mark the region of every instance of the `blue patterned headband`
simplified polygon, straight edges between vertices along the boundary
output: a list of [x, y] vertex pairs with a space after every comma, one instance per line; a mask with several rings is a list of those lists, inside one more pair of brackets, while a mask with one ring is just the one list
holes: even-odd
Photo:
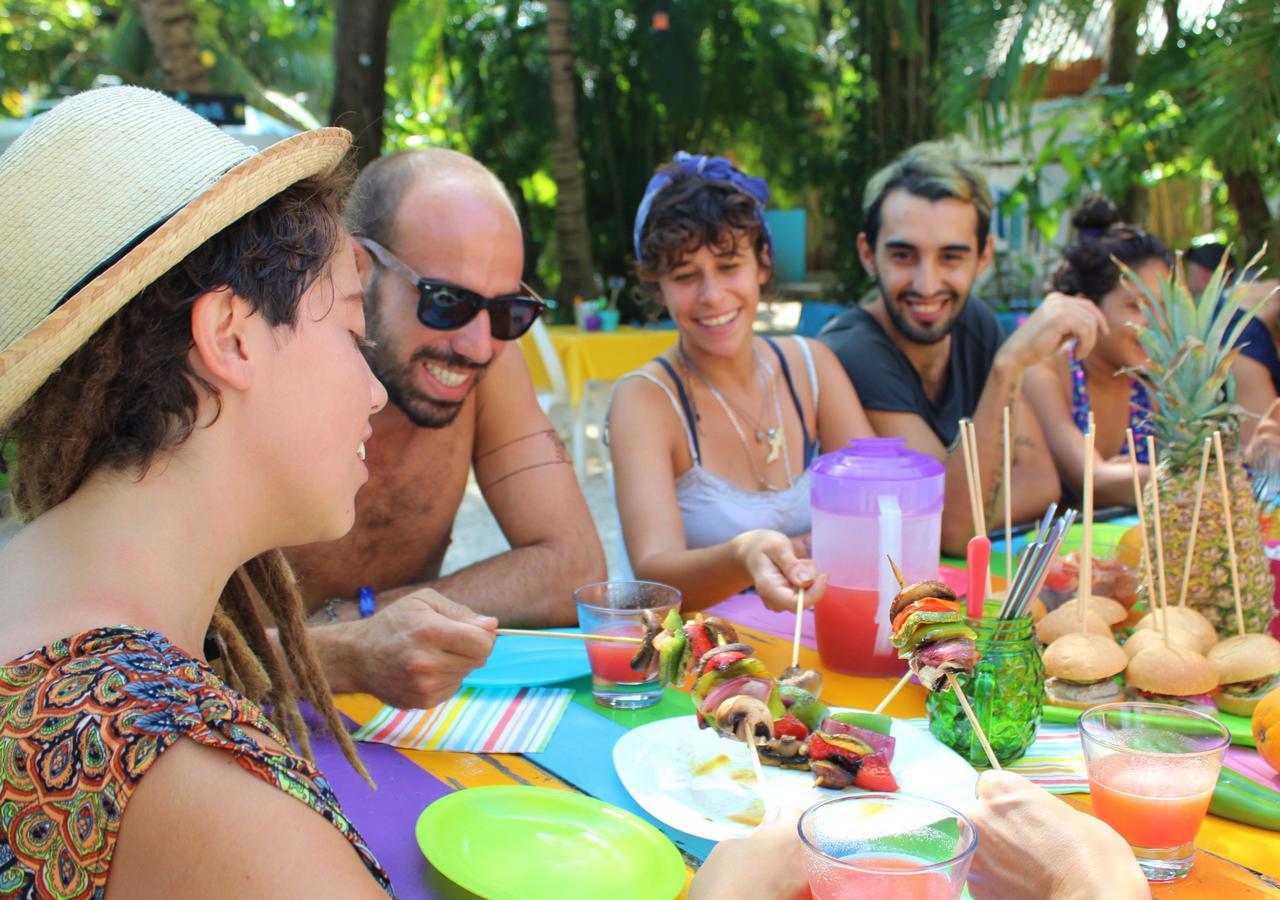
[[674, 182], [676, 176], [695, 176], [711, 181], [727, 182], [756, 201], [755, 206], [767, 246], [772, 246], [771, 234], [763, 211], [769, 196], [768, 184], [764, 178], [748, 176], [727, 159], [717, 156], [692, 155], [680, 150], [672, 159], [676, 171], [666, 170], [660, 171], [650, 179], [636, 214], [633, 232], [633, 243], [636, 260], [641, 261], [641, 238], [654, 198], [665, 188]]

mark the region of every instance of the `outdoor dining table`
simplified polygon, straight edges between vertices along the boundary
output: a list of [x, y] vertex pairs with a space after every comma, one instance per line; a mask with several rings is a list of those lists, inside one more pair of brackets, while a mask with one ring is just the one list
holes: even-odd
[[[317, 740], [317, 762], [331, 780], [345, 809], [389, 872], [400, 897], [473, 897], [435, 871], [421, 853], [415, 839], [415, 822], [425, 807], [452, 791], [487, 785], [528, 785], [580, 791], [633, 812], [663, 830], [685, 854], [689, 878], [713, 844], [679, 832], [650, 817], [632, 800], [613, 769], [612, 746], [630, 728], [671, 716], [688, 716], [693, 728], [693, 711], [687, 695], [668, 687], [660, 704], [647, 710], [613, 711], [592, 702], [588, 677], [566, 683], [576, 693], [544, 753], [521, 755], [402, 750], [381, 744], [359, 744], [359, 751], [378, 787], [372, 791], [349, 767], [331, 740], [322, 737]], [[1276, 833], [1209, 815], [1198, 834], [1196, 865], [1187, 880], [1153, 889], [1155, 897], [1245, 897], [1280, 896], [1280, 837]], [[738, 617], [740, 636], [771, 671], [778, 672], [790, 663], [792, 613], [769, 613], [738, 602], [733, 608], [751, 611]], [[887, 694], [892, 681], [826, 672], [822, 697], [829, 705], [871, 709]], [[912, 682], [892, 701], [885, 712], [900, 718], [923, 718], [925, 690]], [[382, 705], [367, 695], [339, 696], [338, 708], [355, 723], [365, 723]], [[821, 669], [818, 651], [810, 647], [800, 648], [800, 665]], [[1068, 794], [1061, 797], [1077, 809], [1092, 811], [1089, 794]]]

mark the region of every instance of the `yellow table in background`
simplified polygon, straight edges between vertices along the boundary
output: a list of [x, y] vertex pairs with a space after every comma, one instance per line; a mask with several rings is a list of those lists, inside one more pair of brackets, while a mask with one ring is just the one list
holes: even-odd
[[[675, 344], [679, 335], [676, 330], [623, 326], [612, 332], [585, 332], [572, 325], [554, 325], [546, 327], [565, 374], [571, 403], [576, 406], [581, 400], [588, 380], [612, 381], [638, 368]], [[551, 383], [542, 359], [530, 335], [520, 338], [520, 344], [536, 387], [549, 387]]]

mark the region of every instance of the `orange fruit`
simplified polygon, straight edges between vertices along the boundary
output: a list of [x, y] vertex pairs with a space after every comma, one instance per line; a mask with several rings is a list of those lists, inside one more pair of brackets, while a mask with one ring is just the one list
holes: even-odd
[[1280, 773], [1280, 687], [1269, 692], [1259, 703], [1252, 716], [1252, 733], [1259, 753], [1267, 763]]
[[1141, 569], [1142, 553], [1142, 544], [1141, 525], [1135, 525], [1123, 533], [1116, 546], [1115, 558], [1130, 568], [1137, 570]]

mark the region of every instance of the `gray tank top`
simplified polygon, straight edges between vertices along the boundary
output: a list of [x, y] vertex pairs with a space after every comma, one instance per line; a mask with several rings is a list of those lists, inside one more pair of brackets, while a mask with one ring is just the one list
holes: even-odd
[[[636, 371], [623, 377], [618, 383], [629, 378], [642, 378], [656, 385], [668, 398], [684, 430], [693, 462], [690, 468], [676, 478], [675, 489], [688, 549], [699, 549], [724, 543], [744, 532], [754, 529], [772, 529], [791, 536], [807, 533], [811, 527], [809, 457], [805, 461], [805, 469], [791, 487], [781, 491], [751, 491], [706, 470], [702, 465], [691, 422], [681, 402], [667, 385], [648, 372]], [[804, 357], [815, 410], [818, 404], [818, 383], [810, 349], [802, 337], [794, 336]], [[614, 576], [625, 579], [633, 576], [625, 549], [618, 555], [623, 570]], [[796, 397], [797, 411], [804, 421], [803, 411]]]

